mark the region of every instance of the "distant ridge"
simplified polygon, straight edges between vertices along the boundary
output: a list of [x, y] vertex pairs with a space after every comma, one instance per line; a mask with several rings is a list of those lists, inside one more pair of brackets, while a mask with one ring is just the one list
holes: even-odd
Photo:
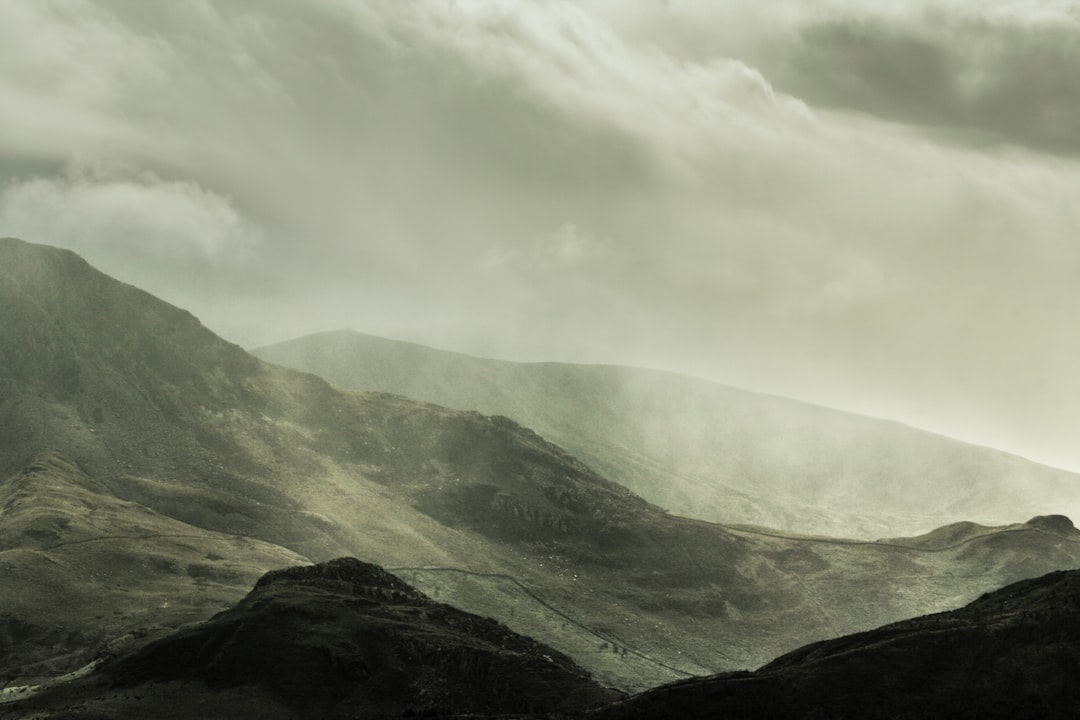
[[485, 359], [349, 331], [315, 334], [252, 351], [261, 358], [319, 375], [344, 389], [391, 392], [451, 407], [504, 415], [535, 430], [650, 501], [677, 514], [718, 522], [753, 524], [801, 533], [869, 538], [915, 535], [961, 519], [991, 525], [1015, 522], [1026, 517], [1058, 513], [1080, 516], [1080, 475], [1042, 465], [993, 449], [972, 445], [892, 422], [861, 416], [664, 372], [615, 366], [514, 362]]

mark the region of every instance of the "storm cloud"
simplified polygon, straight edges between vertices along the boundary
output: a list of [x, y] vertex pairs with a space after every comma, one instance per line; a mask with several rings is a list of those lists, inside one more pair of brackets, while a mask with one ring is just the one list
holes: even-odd
[[106, 270], [188, 308], [229, 339], [250, 346], [338, 326], [515, 359], [556, 359], [650, 365], [885, 416], [1080, 469], [1072, 431], [1080, 425], [1080, 381], [1071, 368], [1080, 351], [1072, 320], [1080, 313], [1080, 162], [1077, 13], [1072, 3], [723, 3], [508, 2], [266, 1], [167, 3], [15, 0], [0, 7], [0, 183], [0, 234], [71, 247]]

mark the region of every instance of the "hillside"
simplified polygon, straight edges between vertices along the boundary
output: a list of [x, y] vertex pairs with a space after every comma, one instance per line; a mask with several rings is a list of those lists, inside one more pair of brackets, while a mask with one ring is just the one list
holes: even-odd
[[518, 714], [528, 712], [579, 711], [620, 697], [592, 682], [586, 672], [556, 650], [515, 634], [497, 623], [436, 602], [380, 568], [348, 557], [313, 566], [295, 567], [265, 574], [239, 603], [204, 623], [180, 630], [135, 651], [107, 660], [84, 678], [35, 693], [32, 689], [10, 691], [9, 713], [19, 716], [65, 708], [67, 718], [202, 718], [208, 716], [238, 718], [313, 717], [332, 718]]
[[960, 609], [917, 618], [799, 648], [757, 670], [677, 682], [624, 699], [592, 682], [583, 670], [556, 650], [514, 634], [500, 624], [439, 604], [377, 566], [344, 557], [324, 564], [268, 572], [238, 604], [204, 623], [183, 628], [138, 649], [112, 653], [78, 676], [43, 687], [11, 687], [0, 694], [4, 717], [79, 720], [148, 717], [182, 720], [211, 716], [236, 718], [477, 717], [585, 717], [595, 720], [738, 717], [747, 720], [861, 718], [869, 720], [927, 720], [941, 717], [996, 719], [1075, 717], [1080, 707], [1075, 679], [1080, 663], [1080, 571], [1056, 572], [991, 592]]
[[121, 499], [55, 452], [41, 452], [20, 472], [0, 483], [0, 680], [0, 685], [17, 676], [31, 682], [88, 662], [97, 655], [205, 618], [207, 614], [237, 600], [267, 568], [285, 567], [306, 561], [302, 556], [281, 547], [250, 538], [204, 530]]
[[1080, 572], [1069, 571], [1021, 582], [984, 596], [961, 609], [897, 623], [860, 634], [814, 644], [781, 657], [756, 672], [689, 681], [658, 689], [590, 715], [595, 720], [629, 720], [633, 718], [712, 718], [724, 716], [766, 720], [857, 717], [869, 720], [909, 720], [939, 718], [1019, 719], [1076, 717], [1080, 710], [1080, 692], [1074, 680], [1080, 668]]
[[987, 448], [974, 446], [895, 423], [841, 412], [670, 373], [622, 367], [497, 361], [432, 349], [419, 345], [344, 331], [309, 336], [252, 351], [266, 360], [320, 375], [343, 389], [392, 392], [454, 408], [504, 415], [533, 429], [654, 504], [678, 514], [716, 522], [760, 525], [800, 533], [869, 538], [918, 534], [960, 519], [998, 525], [1041, 514], [1080, 514], [1080, 476]]
[[3, 583], [0, 618], [6, 633], [0, 676], [6, 683], [73, 670], [121, 638], [142, 642], [187, 622], [204, 619], [238, 601], [253, 575], [286, 565], [350, 555], [384, 566], [435, 599], [495, 619], [572, 657], [603, 685], [631, 691], [690, 676], [751, 667], [810, 642], [961, 604], [1008, 582], [1080, 565], [1080, 538], [1070, 522], [1036, 521], [991, 529], [953, 543], [840, 541], [707, 523], [668, 515], [511, 419], [449, 409], [389, 394], [341, 392], [318, 377], [270, 365], [213, 335], [189, 314], [102, 274], [68, 251], [0, 239], [0, 475]]

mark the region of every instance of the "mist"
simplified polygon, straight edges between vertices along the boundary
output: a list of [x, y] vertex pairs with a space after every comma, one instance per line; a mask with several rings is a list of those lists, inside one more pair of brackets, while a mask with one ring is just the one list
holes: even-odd
[[1079, 470], [1080, 382], [1073, 367], [1080, 345], [1073, 323], [1080, 310], [1080, 191], [1077, 14], [1072, 3], [939, 2], [890, 5], [851, 2], [754, 4], [567, 2], [232, 2], [228, 3], [50, 2], [15, 0], [0, 8], [0, 235], [71, 248], [107, 272], [186, 308], [226, 338], [247, 348], [342, 326], [488, 357], [641, 365], [680, 372], [903, 422]]

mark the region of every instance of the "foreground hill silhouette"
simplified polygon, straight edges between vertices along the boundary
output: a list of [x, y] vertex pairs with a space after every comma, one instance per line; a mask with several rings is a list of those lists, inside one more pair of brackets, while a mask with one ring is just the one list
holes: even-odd
[[1080, 565], [1080, 535], [1070, 522], [1034, 521], [999, 527], [966, 527], [912, 540], [858, 543], [713, 524], [669, 515], [512, 420], [449, 409], [387, 394], [342, 392], [318, 377], [274, 366], [215, 336], [189, 314], [102, 274], [73, 253], [14, 240], [0, 240], [0, 592], [0, 682], [23, 684], [78, 668], [101, 652], [126, 651], [228, 607], [243, 597], [253, 578], [268, 570], [351, 554], [378, 563], [437, 600], [501, 622], [574, 658], [604, 685], [633, 691], [691, 675], [754, 667], [803, 644], [962, 604], [1008, 582]]
[[348, 557], [321, 564], [275, 571], [263, 576], [243, 601], [205, 623], [176, 632], [137, 651], [109, 661], [88, 676], [8, 707], [12, 715], [64, 708], [64, 717], [111, 718], [270, 718], [274, 717], [333, 718], [517, 714], [529, 712], [577, 711], [618, 698], [620, 694], [600, 687], [573, 661], [553, 649], [516, 634], [496, 622], [437, 603], [379, 567]]
[[111, 720], [115, 718], [333, 718], [426, 716], [513, 717], [577, 717], [591, 720], [682, 719], [729, 717], [756, 720], [864, 718], [868, 720], [1066, 718], [1080, 712], [1080, 571], [1057, 572], [991, 592], [961, 609], [917, 618], [799, 648], [758, 670], [678, 682], [623, 699], [595, 684], [569, 659], [494, 622], [436, 603], [379, 567], [346, 557], [323, 564], [268, 573], [240, 603], [205, 623], [180, 630], [141, 649], [108, 659], [86, 675], [42, 689], [12, 688], [0, 700], [6, 717]]
[[344, 388], [360, 391], [386, 391], [457, 408], [504, 415], [535, 430], [651, 502], [679, 514], [717, 522], [755, 524], [800, 533], [871, 538], [917, 534], [960, 519], [992, 524], [1043, 514], [1080, 512], [1080, 476], [988, 448], [975, 446], [897, 424], [664, 372], [615, 366], [508, 362], [474, 357], [348, 331], [315, 334], [252, 351], [261, 358], [319, 375]]
[[1068, 571], [1020, 582], [984, 596], [961, 609], [893, 624], [868, 632], [814, 644], [781, 657], [756, 672], [689, 681], [653, 690], [590, 716], [595, 720], [627, 720], [639, 718], [700, 718], [730, 717], [767, 720], [814, 718], [864, 718], [868, 720], [909, 720], [939, 718], [1021, 719], [1080, 717], [1080, 686], [1076, 681], [1080, 668], [1080, 571]]

